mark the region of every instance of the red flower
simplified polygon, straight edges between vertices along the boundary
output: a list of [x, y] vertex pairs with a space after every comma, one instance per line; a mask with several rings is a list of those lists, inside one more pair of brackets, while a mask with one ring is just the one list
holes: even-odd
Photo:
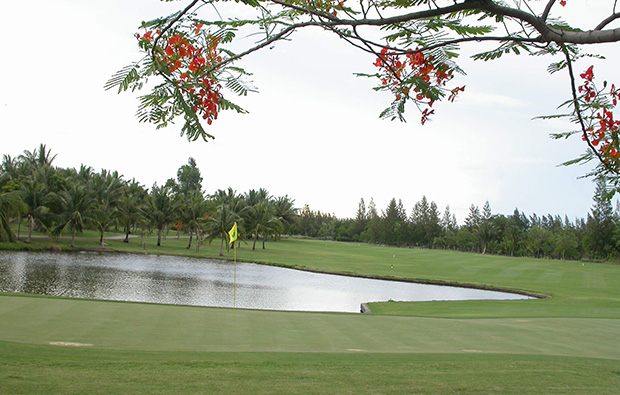
[[421, 123], [423, 126], [427, 120], [428, 120], [430, 115], [434, 114], [434, 110], [428, 111], [428, 109], [425, 109], [422, 114]]
[[584, 73], [580, 74], [580, 77], [585, 80], [588, 81], [592, 81], [593, 77], [593, 66], [590, 66]]

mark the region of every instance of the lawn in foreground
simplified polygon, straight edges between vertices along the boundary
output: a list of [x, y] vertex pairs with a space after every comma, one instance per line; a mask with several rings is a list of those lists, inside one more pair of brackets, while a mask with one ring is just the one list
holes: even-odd
[[172, 392], [283, 393], [489, 393], [612, 393], [620, 387], [620, 347], [616, 337], [620, 330], [619, 319], [456, 319], [239, 310], [115, 302], [91, 301], [42, 297], [2, 295], [0, 299], [0, 387], [4, 393], [58, 392], [65, 393], [139, 392], [144, 393]]
[[617, 393], [620, 383], [619, 375], [620, 365], [618, 361], [582, 358], [517, 355], [431, 354], [255, 353], [154, 352], [74, 348], [15, 344], [0, 342], [0, 387], [3, 393], [31, 394], [36, 393], [90, 394], [117, 393], [215, 393], [238, 394], [268, 393], [341, 394], [465, 393], [542, 394], [608, 394]]

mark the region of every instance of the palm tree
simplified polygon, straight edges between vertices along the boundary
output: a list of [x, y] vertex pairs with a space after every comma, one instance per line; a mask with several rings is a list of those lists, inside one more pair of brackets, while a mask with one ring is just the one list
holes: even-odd
[[[294, 208], [294, 200], [285, 195], [284, 197], [279, 197], [273, 201], [273, 206], [275, 213], [276, 218], [280, 221], [284, 232], [290, 231], [290, 228], [295, 221], [298, 217], [298, 213], [296, 208]], [[279, 234], [275, 236], [278, 238]]]
[[[234, 223], [240, 220], [241, 216], [245, 209], [242, 206], [243, 200], [231, 187], [227, 191], [219, 190], [212, 196], [210, 216], [207, 220], [206, 231], [208, 234], [208, 240], [211, 241], [218, 236], [221, 238], [220, 251], [219, 255], [223, 257], [223, 252], [224, 242], [228, 240], [229, 236], [228, 232], [232, 227]], [[239, 231], [240, 235], [243, 232]]]
[[[117, 209], [119, 198], [123, 187], [122, 178], [117, 172], [110, 172], [102, 169], [101, 173], [92, 174], [84, 180], [87, 182], [89, 194], [95, 206], [93, 213], [93, 219], [96, 227], [100, 234], [100, 245], [102, 249], [105, 247], [103, 240], [104, 232], [112, 225], [118, 222], [119, 212]], [[82, 165], [80, 173], [86, 174], [86, 168]]]
[[281, 225], [275, 215], [275, 211], [269, 201], [263, 200], [253, 206], [249, 207], [249, 211], [246, 217], [246, 221], [247, 231], [254, 236], [254, 240], [252, 250], [255, 250], [255, 246], [258, 239], [259, 235], [263, 235], [263, 241], [262, 248], [265, 249], [265, 241], [269, 234], [274, 233], [281, 229]]
[[19, 169], [19, 162], [15, 159], [8, 155], [4, 154], [2, 163], [0, 166], [0, 184], [2, 184], [12, 180], [17, 180], [20, 178]]
[[96, 173], [91, 175], [88, 180], [88, 185], [89, 191], [93, 199], [97, 202], [102, 202], [107, 201], [113, 205], [115, 205], [119, 197], [120, 197], [123, 185], [122, 177], [116, 172], [110, 172], [106, 170], [102, 170], [101, 173]]
[[142, 186], [133, 179], [132, 181], [124, 185], [121, 190], [117, 204], [117, 208], [119, 219], [125, 230], [125, 239], [123, 240], [124, 244], [129, 242], [129, 236], [132, 231], [132, 227], [136, 226], [137, 224], [143, 216], [144, 210], [144, 202], [147, 196], [146, 192]]
[[0, 193], [0, 242], [15, 242], [16, 238], [10, 226], [9, 221], [11, 216], [11, 212], [17, 212], [19, 216], [19, 211], [25, 210], [25, 204], [20, 200], [19, 191], [12, 191], [8, 192]]
[[82, 232], [84, 225], [88, 222], [92, 221], [91, 213], [92, 201], [88, 195], [86, 189], [80, 185], [76, 185], [68, 190], [63, 192], [60, 197], [61, 213], [61, 218], [53, 233], [59, 236], [65, 229], [69, 228], [72, 236], [71, 241], [71, 247], [75, 248], [75, 237], [77, 232]]
[[164, 228], [173, 220], [175, 211], [175, 203], [172, 198], [170, 188], [166, 186], [159, 187], [155, 184], [152, 189], [151, 193], [148, 197], [146, 206], [143, 210], [144, 214], [147, 219], [158, 231], [157, 246], [161, 246], [161, 239]]
[[87, 166], [81, 163], [80, 170], [72, 169], [73, 177], [78, 184], [86, 185], [90, 183], [95, 174], [94, 170], [91, 166]]
[[219, 256], [223, 256], [224, 241], [229, 239], [228, 233], [235, 221], [239, 220], [239, 216], [226, 204], [220, 203], [216, 208], [213, 216], [209, 217], [207, 220], [206, 232], [210, 235], [206, 238], [210, 241], [219, 236], [221, 239]]
[[25, 150], [22, 155], [17, 156], [18, 168], [23, 175], [31, 175], [40, 168], [52, 168], [52, 163], [56, 157], [56, 155], [52, 155], [51, 151], [46, 148], [45, 144], [41, 144], [37, 150], [36, 148], [32, 151]]
[[189, 232], [189, 241], [186, 248], [190, 250], [194, 233], [196, 234], [196, 241], [199, 241], [200, 235], [200, 229], [206, 219], [202, 217], [206, 214], [206, 204], [203, 194], [197, 191], [192, 192], [194, 193], [190, 193], [186, 201], [181, 206], [179, 211], [182, 218], [183, 225]]
[[120, 213], [108, 200], [104, 200], [97, 203], [95, 208], [92, 211], [92, 221], [97, 229], [100, 235], [99, 241], [101, 250], [105, 248], [104, 239], [104, 234], [111, 226], [117, 224]]
[[261, 188], [258, 190], [253, 189], [248, 191], [244, 196], [244, 200], [247, 206], [254, 206], [259, 203], [263, 201], [271, 200], [271, 197], [266, 189]]
[[24, 213], [26, 215], [28, 223], [28, 236], [26, 242], [30, 244], [31, 240], [32, 232], [36, 224], [40, 224], [44, 226], [46, 217], [50, 211], [49, 205], [53, 202], [56, 197], [56, 195], [48, 191], [45, 185], [33, 178], [29, 178], [23, 181], [21, 189], [21, 199], [27, 207]]
[[29, 165], [34, 167], [45, 166], [51, 166], [55, 158], [56, 160], [56, 155], [52, 155], [51, 150], [48, 150], [45, 144], [39, 145], [39, 149], [35, 149], [31, 151], [25, 150], [23, 154], [19, 156], [19, 160], [23, 161], [27, 166]]

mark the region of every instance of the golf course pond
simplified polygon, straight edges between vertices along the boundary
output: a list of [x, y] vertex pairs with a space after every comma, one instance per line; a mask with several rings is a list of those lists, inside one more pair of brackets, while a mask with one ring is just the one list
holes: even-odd
[[130, 254], [29, 252], [0, 251], [0, 292], [39, 294], [65, 297], [187, 305], [294, 311], [359, 312], [361, 303], [393, 300], [398, 301], [469, 300], [491, 299], [496, 300], [531, 298], [524, 295], [476, 289], [361, 278], [317, 273], [263, 265], [194, 258]]

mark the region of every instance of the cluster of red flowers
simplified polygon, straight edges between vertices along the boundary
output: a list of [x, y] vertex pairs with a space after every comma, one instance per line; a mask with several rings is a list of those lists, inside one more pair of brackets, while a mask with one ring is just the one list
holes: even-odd
[[[585, 141], [589, 140], [593, 147], [599, 146], [599, 152], [607, 163], [620, 161], [620, 149], [618, 135], [620, 125], [620, 121], [614, 120], [613, 113], [610, 109], [614, 108], [620, 98], [620, 89], [616, 89], [613, 83], [609, 94], [611, 98], [611, 105], [601, 107], [597, 104], [597, 108], [601, 108], [602, 111], [598, 111], [595, 116], [597, 123], [586, 130], [586, 134], [581, 138]], [[590, 104], [598, 95], [604, 95], [603, 91], [597, 92], [594, 86], [593, 79], [594, 77], [592, 65], [583, 73], [579, 75], [584, 81], [583, 85], [578, 88], [579, 92], [583, 94], [583, 99], [586, 104]]]
[[[430, 94], [432, 86], [439, 87], [444, 87], [448, 81], [453, 78], [453, 71], [447, 64], [441, 63], [436, 66], [433, 62], [433, 56], [425, 57], [423, 53], [409, 49], [405, 54], [393, 51], [383, 47], [373, 66], [380, 68], [380, 74], [382, 85], [387, 87], [394, 94], [397, 101], [401, 100], [404, 97], [409, 97], [410, 89], [414, 84], [412, 83], [403, 83], [403, 80], [410, 80], [417, 77], [423, 80], [429, 86], [425, 89], [420, 89], [418, 84], [414, 89], [416, 103], [428, 106], [422, 113], [421, 122], [423, 125], [435, 111], [430, 109], [435, 101]], [[448, 100], [452, 102], [456, 97], [459, 91], [464, 91], [465, 86], [452, 89], [451, 94]]]
[[[186, 34], [176, 33], [168, 38], [161, 46], [164, 52], [159, 54], [157, 59], [165, 65], [170, 72], [169, 78], [172, 78], [193, 105], [193, 111], [203, 118], [210, 126], [212, 121], [217, 119], [219, 106], [222, 96], [220, 92], [221, 86], [207, 76], [206, 71], [223, 60], [218, 54], [217, 48], [220, 38], [210, 36], [207, 47], [199, 47]], [[150, 43], [154, 39], [152, 31], [148, 31], [144, 36], [137, 35], [138, 39]], [[193, 31], [197, 35], [201, 33], [202, 24], [196, 23]], [[154, 34], [159, 35], [159, 30]]]
[[578, 87], [579, 93], [584, 93], [584, 100], [588, 103], [596, 96], [596, 92], [594, 91], [593, 82], [593, 66], [591, 66], [583, 73], [579, 75], [584, 81], [584, 85]]

